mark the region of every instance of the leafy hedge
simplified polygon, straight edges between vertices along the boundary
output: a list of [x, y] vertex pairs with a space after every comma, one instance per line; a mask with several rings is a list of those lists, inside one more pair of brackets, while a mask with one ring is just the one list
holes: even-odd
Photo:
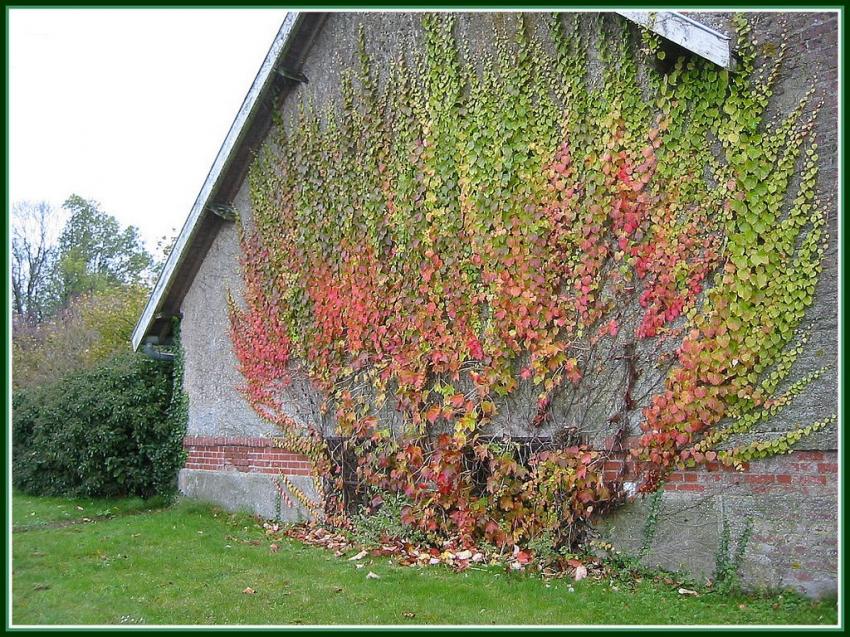
[[174, 390], [180, 391], [179, 384], [173, 383], [172, 364], [153, 360], [137, 354], [128, 353], [118, 355], [91, 369], [75, 372], [45, 386], [21, 390], [13, 394], [13, 483], [16, 488], [34, 495], [103, 496], [148, 496], [173, 491], [176, 486], [175, 475], [184, 460], [182, 445], [185, 423], [179, 401], [173, 399]]

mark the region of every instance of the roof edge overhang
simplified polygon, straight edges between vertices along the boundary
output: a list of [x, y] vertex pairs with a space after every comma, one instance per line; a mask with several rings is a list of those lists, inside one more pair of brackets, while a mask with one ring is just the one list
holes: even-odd
[[[146, 337], [150, 335], [155, 322], [170, 318], [161, 314], [164, 306], [175, 286], [175, 282], [183, 273], [191, 246], [195, 243], [204, 219], [211, 215], [208, 208], [227, 181], [235, 180], [234, 174], [244, 174], [234, 169], [233, 159], [245, 141], [261, 107], [273, 92], [272, 88], [280, 79], [276, 71], [280, 63], [291, 47], [305, 20], [304, 12], [288, 11], [254, 80], [218, 152], [198, 195], [169, 255], [144, 309], [133, 331], [131, 341], [133, 350], [138, 350]], [[179, 303], [179, 299], [171, 299], [173, 303]]]
[[731, 37], [715, 30], [681, 13], [672, 11], [615, 11], [619, 15], [704, 58], [728, 70], [734, 70], [735, 59], [731, 47]]

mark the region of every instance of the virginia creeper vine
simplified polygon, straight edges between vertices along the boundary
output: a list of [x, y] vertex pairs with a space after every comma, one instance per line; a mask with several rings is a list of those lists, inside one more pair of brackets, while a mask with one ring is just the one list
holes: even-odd
[[[786, 405], [819, 375], [818, 371], [776, 393], [806, 341], [798, 328], [813, 297], [826, 241], [824, 209], [816, 194], [818, 158], [813, 128], [818, 108], [812, 91], [784, 118], [768, 122], [765, 113], [786, 47], [783, 43], [773, 64], [757, 68], [747, 20], [735, 17], [742, 69], [733, 74], [697, 57], [683, 57], [662, 69], [663, 47], [649, 31], [635, 37], [627, 25], [598, 15], [587, 21], [574, 14], [570, 27], [554, 15], [545, 29], [553, 46], [545, 49], [525, 18], [494, 31], [492, 55], [478, 52], [474, 60], [453, 35], [454, 15], [423, 15], [424, 48], [393, 61], [382, 84], [372, 70], [361, 30], [359, 65], [345, 75], [338, 104], [319, 111], [306, 102], [295, 121], [281, 125], [250, 171], [253, 223], [243, 229], [244, 304], [231, 301], [232, 337], [251, 405], [282, 430], [281, 445], [308, 455], [334, 520], [343, 514], [329, 459], [324, 439], [331, 433], [344, 437], [357, 456], [361, 481], [409, 497], [403, 521], [430, 533], [516, 544], [549, 532], [559, 544], [575, 543], [588, 523], [621, 498], [619, 482], [603, 481], [603, 464], [613, 450], [589, 444], [595, 433], [636, 413], [641, 428], [635, 470], [643, 492], [653, 492], [672, 469], [715, 461], [737, 466], [749, 459], [787, 451], [801, 436], [830, 424], [830, 418], [766, 441], [735, 446], [729, 442]], [[490, 438], [506, 427], [506, 404], [533, 395], [520, 427], [528, 436], [572, 425], [585, 439], [547, 448], [521, 463], [508, 443]], [[623, 406], [611, 405], [609, 422], [590, 422], [597, 402], [611, 399], [620, 382], [604, 380], [623, 348], [646, 368], [641, 397], [632, 366]], [[299, 421], [287, 407], [285, 393], [295, 374], [309, 380], [323, 402], [318, 422]], [[590, 50], [598, 51], [602, 72], [590, 79]], [[484, 481], [474, 478], [475, 466], [486, 468]]]

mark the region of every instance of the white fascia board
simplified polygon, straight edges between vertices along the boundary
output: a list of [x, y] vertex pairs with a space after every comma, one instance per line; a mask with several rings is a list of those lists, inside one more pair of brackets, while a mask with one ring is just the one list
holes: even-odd
[[178, 268], [186, 258], [186, 251], [191, 245], [201, 218], [210, 201], [210, 197], [215, 190], [229, 163], [231, 157], [241, 142], [264, 90], [274, 77], [275, 67], [296, 24], [300, 14], [295, 11], [290, 11], [286, 15], [265, 59], [260, 68], [220, 148], [204, 183], [184, 224], [132, 335], [132, 345], [134, 350], [138, 350], [173, 282]]
[[684, 15], [678, 12], [664, 11], [617, 11], [618, 14], [704, 58], [726, 69], [731, 69], [734, 64], [730, 43], [730, 37]]

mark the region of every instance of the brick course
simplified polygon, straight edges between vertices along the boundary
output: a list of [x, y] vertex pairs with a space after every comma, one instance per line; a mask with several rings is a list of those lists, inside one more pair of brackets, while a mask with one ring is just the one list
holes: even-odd
[[[837, 489], [837, 452], [811, 451], [797, 451], [789, 454], [747, 463], [743, 472], [716, 463], [672, 473], [663, 487], [667, 491], [713, 492], [740, 492], [829, 496], [835, 496]], [[188, 454], [185, 469], [217, 471], [236, 471], [252, 473], [296, 475], [310, 475], [310, 462], [306, 456], [281, 449], [272, 438], [186, 436], [183, 445]], [[602, 474], [606, 481], [626, 480], [636, 472], [632, 459], [614, 457], [606, 461]]]
[[[681, 491], [723, 493], [758, 493], [837, 497], [837, 451], [794, 451], [788, 454], [745, 463], [743, 472], [716, 462], [694, 468], [673, 472], [668, 478], [664, 486], [665, 491]], [[621, 453], [605, 461], [603, 477], [607, 481], [621, 480], [628, 481], [638, 474], [634, 461]], [[624, 448], [635, 447], [636, 438], [624, 441]]]
[[185, 465], [185, 469], [215, 471], [237, 471], [245, 473], [280, 474], [295, 476], [305, 476], [311, 473], [311, 466], [309, 460], [301, 454], [293, 453], [280, 448], [272, 438], [263, 438], [208, 436], [185, 436], [183, 446], [188, 455]]

